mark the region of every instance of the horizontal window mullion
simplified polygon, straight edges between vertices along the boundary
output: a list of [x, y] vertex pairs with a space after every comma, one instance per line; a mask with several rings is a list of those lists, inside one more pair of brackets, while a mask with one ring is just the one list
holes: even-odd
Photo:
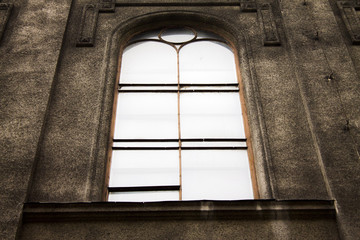
[[178, 85], [177, 83], [171, 84], [162, 83], [156, 84], [157, 83], [151, 84], [141, 84], [137, 83], [131, 84], [133, 83], [124, 83], [126, 84], [119, 83], [119, 87], [154, 87], [159, 86], [166, 87], [170, 87], [172, 86], [177, 87]]
[[122, 187], [108, 187], [108, 191], [111, 192], [124, 192], [143, 191], [171, 191], [178, 190], [180, 189], [180, 185], [166, 185], [162, 186], [140, 186]]
[[188, 89], [180, 89], [180, 92], [184, 92], [188, 93], [195, 92], [239, 92], [239, 89], [190, 89], [192, 90]]
[[176, 86], [184, 87], [191, 86], [206, 87], [213, 86], [238, 86], [238, 83], [212, 83], [206, 84], [188, 83], [179, 83], [181, 84], [173, 83], [157, 83], [151, 84], [133, 83], [119, 83], [119, 87], [138, 87], [145, 87], [150, 86], [148, 87], [159, 86], [165, 86], [163, 87]]
[[178, 139], [113, 139], [113, 142], [177, 142], [180, 140]]
[[217, 147], [181, 147], [181, 150], [247, 150], [247, 146], [240, 146], [242, 147], [236, 146], [221, 146]]
[[[223, 146], [215, 147], [217, 146], [213, 147], [182, 147], [181, 146], [181, 150], [246, 150], [247, 148], [247, 146]], [[180, 148], [180, 147], [112, 147], [112, 150], [179, 150]]]
[[112, 150], [177, 150], [180, 148], [178, 147], [112, 147]]
[[245, 138], [184, 138], [180, 140], [183, 142], [225, 142], [229, 141], [233, 142], [238, 141], [242, 142], [246, 142], [248, 140]]
[[184, 92], [188, 93], [195, 92], [239, 92], [239, 89], [190, 89], [171, 90], [161, 89], [151, 89], [147, 90], [145, 89], [141, 89], [121, 90], [121, 89], [117, 91], [123, 93], [127, 92], [134, 93], [152, 92], [157, 93], [171, 93]]
[[123, 90], [119, 89], [118, 92], [122, 92], [122, 93], [126, 92], [135, 93], [152, 92], [158, 93], [162, 92], [160, 93], [177, 93], [178, 91], [179, 90], [174, 90], [158, 89], [154, 89], [148, 90], [144, 89], [134, 90], [136, 89], [127, 90]]
[[[241, 142], [245, 142], [248, 140], [245, 138], [183, 138], [179, 141], [186, 142], [226, 142], [230, 141], [233, 142], [237, 141]], [[113, 139], [113, 142], [178, 142], [179, 140], [180, 139]]]

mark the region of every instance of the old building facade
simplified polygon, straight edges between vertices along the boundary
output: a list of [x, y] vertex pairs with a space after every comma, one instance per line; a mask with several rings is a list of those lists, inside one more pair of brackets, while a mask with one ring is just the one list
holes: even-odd
[[[357, 239], [360, 234], [359, 220], [360, 132], [360, 84], [358, 75], [360, 71], [360, 5], [357, 1], [317, 0], [264, 0], [250, 1], [228, 0], [75, 0], [48, 1], [31, 0], [2, 0], [0, 4], [0, 180], [1, 193], [0, 202], [0, 239]], [[244, 115], [247, 123], [246, 131], [254, 188], [254, 199], [236, 200], [212, 200], [141, 202], [107, 202], [114, 112], [123, 51], [130, 38], [142, 32], [162, 28], [188, 28], [211, 32], [222, 37], [231, 48], [234, 54]]]

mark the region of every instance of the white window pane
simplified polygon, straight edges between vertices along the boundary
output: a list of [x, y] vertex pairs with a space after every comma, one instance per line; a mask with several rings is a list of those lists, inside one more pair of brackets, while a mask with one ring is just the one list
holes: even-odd
[[175, 43], [180, 43], [189, 41], [195, 38], [195, 34], [192, 30], [185, 28], [168, 28], [170, 29], [166, 29], [161, 35], [161, 38], [166, 41], [168, 42]]
[[180, 97], [180, 108], [181, 138], [245, 138], [244, 128], [240, 102], [240, 98], [238, 93], [182, 93]]
[[132, 202], [147, 202], [168, 201], [178, 201], [179, 199], [179, 191], [145, 191], [143, 192], [110, 192], [109, 195], [108, 201], [113, 201]]
[[149, 31], [141, 33], [133, 37], [129, 42], [132, 42], [140, 40], [151, 39], [159, 39], [158, 36], [160, 29], [156, 29], [158, 30]]
[[226, 45], [218, 42], [205, 41], [201, 41], [188, 44], [181, 49], [179, 53], [180, 75], [180, 83], [237, 83], [237, 79], [236, 72], [234, 54]]
[[113, 147], [179, 147], [179, 142], [113, 142]]
[[182, 147], [245, 147], [247, 146], [245, 140], [244, 142], [238, 141], [220, 141], [200, 142], [202, 141], [197, 142], [193, 142], [183, 141], [182, 143]]
[[134, 91], [132, 90], [139, 91], [145, 91], [143, 90], [150, 91], [159, 90], [166, 91], [170, 90], [171, 91], [177, 91], [177, 86], [121, 86], [120, 84], [120, 90], [123, 91]]
[[177, 95], [176, 93], [119, 93], [118, 98], [116, 117], [114, 139], [128, 138], [142, 139], [161, 138], [178, 138]]
[[147, 186], [172, 185], [179, 185], [179, 150], [115, 150], [112, 153], [112, 160], [110, 174], [110, 181], [109, 186], [112, 187]]
[[189, 150], [182, 150], [182, 196], [183, 200], [199, 200], [203, 199], [216, 200], [228, 200], [253, 199], [253, 194], [248, 159], [246, 150], [203, 150], [199, 151]]
[[130, 45], [124, 51], [121, 62], [121, 68], [120, 83], [177, 83], [177, 54], [174, 48], [166, 44], [152, 41], [142, 42]]
[[215, 39], [223, 41], [225, 40], [216, 34], [210, 32], [200, 31], [202, 30], [197, 30], [197, 39], [202, 39], [206, 38], [207, 39]]
[[181, 90], [186, 90], [190, 91], [199, 90], [215, 90], [219, 91], [226, 90], [233, 90], [238, 91], [239, 89], [239, 87], [237, 86], [205, 86], [207, 85], [201, 86], [188, 86], [186, 85], [181, 87]]

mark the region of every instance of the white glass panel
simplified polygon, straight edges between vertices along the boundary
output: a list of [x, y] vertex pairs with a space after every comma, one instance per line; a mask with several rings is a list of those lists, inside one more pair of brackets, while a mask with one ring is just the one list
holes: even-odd
[[197, 30], [197, 39], [205, 39], [203, 38], [210, 39], [214, 39], [223, 41], [225, 40], [221, 37], [213, 33], [209, 32], [201, 31], [202, 30]]
[[179, 199], [179, 192], [177, 191], [147, 191], [145, 192], [110, 192], [109, 195], [108, 201], [135, 202], [148, 202], [167, 201], [178, 201]]
[[246, 147], [246, 142], [234, 141], [226, 141], [220, 142], [222, 141], [200, 142], [191, 142], [183, 141], [182, 143], [182, 147]]
[[177, 83], [177, 54], [174, 48], [166, 44], [152, 41], [142, 42], [130, 45], [124, 50], [121, 62], [121, 68], [120, 83]]
[[169, 138], [178, 139], [177, 94], [175, 93], [119, 93], [118, 98], [116, 117], [114, 139], [120, 139], [122, 138], [127, 139], [131, 138], [134, 139]]
[[245, 138], [244, 128], [240, 102], [239, 93], [182, 93], [180, 96], [180, 108], [181, 138]]
[[209, 41], [201, 41], [188, 44], [181, 49], [179, 53], [180, 75], [180, 83], [237, 83], [237, 79], [236, 72], [234, 54], [225, 44]]
[[192, 30], [185, 28], [169, 28], [171, 29], [167, 29], [161, 34], [161, 38], [167, 42], [176, 43], [186, 42], [191, 40], [196, 37], [195, 36], [194, 32]]
[[159, 39], [158, 36], [158, 35], [160, 31], [160, 29], [156, 29], [158, 30], [144, 32], [137, 35], [133, 37], [130, 41], [130, 42], [139, 41], [137, 40], [153, 39]]
[[121, 86], [120, 89], [122, 91], [143, 90], [141, 91], [147, 90], [145, 91], [162, 90], [166, 90], [177, 91], [177, 86]]
[[113, 146], [116, 147], [179, 147], [179, 142], [113, 142]]
[[253, 199], [253, 194], [248, 159], [246, 150], [203, 150], [199, 151], [187, 150], [182, 150], [182, 196], [183, 200], [199, 200], [203, 199], [216, 200], [228, 200]]
[[179, 89], [182, 90], [190, 90], [190, 91], [194, 90], [198, 90], [202, 91], [207, 90], [219, 90], [217, 91], [226, 90], [239, 90], [238, 86], [183, 86]]
[[165, 150], [161, 151], [157, 150], [113, 150], [112, 155], [112, 160], [110, 174], [110, 180], [109, 187], [146, 186], [173, 185], [179, 185], [179, 150]]

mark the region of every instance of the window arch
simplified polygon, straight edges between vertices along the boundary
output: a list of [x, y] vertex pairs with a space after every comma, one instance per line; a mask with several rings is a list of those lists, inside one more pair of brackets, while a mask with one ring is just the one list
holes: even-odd
[[234, 200], [254, 198], [249, 162], [247, 140], [245, 134], [240, 95], [234, 54], [226, 41], [218, 35], [188, 27], [173, 27], [154, 30], [137, 35], [130, 40], [123, 51], [117, 99], [114, 136], [112, 140], [112, 155], [109, 185], [109, 201], [154, 201], [177, 200]]

